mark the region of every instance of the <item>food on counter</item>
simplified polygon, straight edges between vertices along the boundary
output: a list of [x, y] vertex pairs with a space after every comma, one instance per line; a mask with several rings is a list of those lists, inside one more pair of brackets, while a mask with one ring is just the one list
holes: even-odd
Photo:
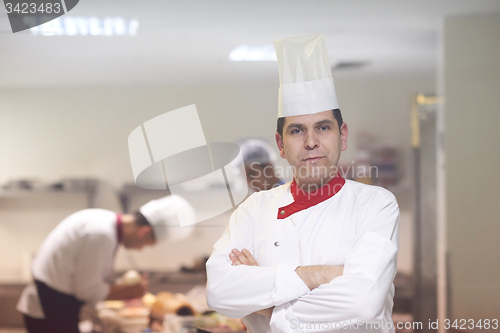
[[97, 308], [96, 308], [100, 322], [96, 322], [102, 328], [102, 332], [106, 333], [127, 332], [139, 332], [148, 327], [149, 319], [149, 309], [142, 307], [129, 307], [125, 306], [119, 309], [113, 308], [108, 308], [104, 302], [98, 303]]
[[130, 270], [123, 274], [120, 280], [121, 284], [125, 285], [126, 286], [131, 286], [139, 283], [142, 281], [142, 277], [141, 274], [134, 270]]
[[210, 332], [241, 332], [246, 330], [245, 326], [240, 319], [234, 319], [228, 318], [216, 312], [213, 312], [208, 315], [198, 316], [195, 321], [195, 326], [203, 330], [206, 330]]
[[151, 331], [154, 332], [163, 332], [165, 331], [163, 325], [157, 321], [152, 321], [149, 326]]
[[[95, 307], [98, 311], [98, 316], [102, 322], [98, 324], [103, 328], [103, 333], [130, 332], [141, 332], [148, 327], [153, 332], [171, 333], [189, 329], [193, 330], [194, 326], [195, 320], [202, 320], [206, 327], [212, 327], [215, 331], [209, 328], [209, 332], [221, 332], [236, 333], [242, 326], [241, 321], [235, 321], [218, 314], [214, 314], [203, 316], [199, 313], [204, 313], [208, 308], [205, 297], [205, 286], [198, 286], [190, 290], [186, 295], [178, 293], [176, 294], [169, 292], [161, 292], [156, 296], [150, 293], [145, 294], [142, 298], [138, 299], [123, 301], [107, 301], [101, 302]], [[210, 319], [200, 319], [208, 316]]]
[[152, 308], [155, 303], [157, 299], [156, 296], [151, 293], [147, 292], [142, 298], [142, 301], [144, 305], [150, 309]]
[[[148, 327], [150, 320], [149, 316], [150, 312], [151, 303], [154, 303], [156, 297], [152, 294], [148, 293], [141, 298], [123, 301], [109, 301], [99, 302], [96, 306], [98, 317], [101, 321], [98, 325], [102, 327], [102, 332], [105, 333], [128, 332], [141, 332]], [[119, 283], [123, 283], [125, 276], [124, 274], [120, 279]], [[132, 277], [135, 275], [128, 272], [128, 277]], [[136, 272], [140, 278], [140, 274]]]
[[148, 308], [142, 307], [126, 307], [124, 308], [119, 310], [118, 312], [119, 316], [126, 318], [144, 318], [149, 319], [149, 316], [150, 312]]
[[117, 310], [121, 309], [125, 307], [125, 302], [120, 300], [106, 300], [108, 301], [104, 301], [104, 304], [105, 308], [110, 309]]
[[165, 314], [170, 313], [176, 314], [180, 316], [185, 316], [194, 315], [195, 311], [188, 301], [186, 297], [182, 294], [175, 294], [168, 292], [160, 292], [156, 297], [156, 301], [153, 305], [151, 309], [151, 313], [153, 317], [159, 318], [163, 318]]
[[188, 325], [188, 327], [192, 327], [194, 319], [193, 315], [196, 313], [185, 295], [179, 293], [175, 294], [168, 292], [160, 292], [156, 297], [156, 301], [151, 308], [150, 321], [149, 325], [154, 332], [161, 332], [163, 328], [168, 332], [180, 332], [180, 330]]

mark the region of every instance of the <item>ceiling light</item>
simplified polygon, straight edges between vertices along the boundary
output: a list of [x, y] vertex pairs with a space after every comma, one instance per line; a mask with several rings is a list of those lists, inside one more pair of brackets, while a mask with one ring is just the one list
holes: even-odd
[[127, 36], [134, 36], [138, 33], [139, 22], [135, 19], [127, 19], [120, 17], [105, 17], [101, 18], [95, 17], [84, 17], [64, 16], [34, 27], [30, 29], [33, 35], [52, 36]]
[[254, 46], [243, 44], [245, 45], [240, 45], [234, 48], [228, 56], [231, 61], [277, 61], [277, 60], [273, 44], [258, 45]]

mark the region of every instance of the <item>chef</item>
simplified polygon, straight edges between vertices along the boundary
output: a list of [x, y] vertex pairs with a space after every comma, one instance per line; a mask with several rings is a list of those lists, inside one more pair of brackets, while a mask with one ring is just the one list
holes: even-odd
[[280, 75], [279, 105], [276, 140], [281, 157], [287, 160], [294, 172], [294, 181], [270, 190], [253, 193], [231, 216], [228, 227], [215, 245], [207, 266], [207, 300], [211, 308], [229, 317], [242, 317], [249, 332], [259, 333], [274, 332], [394, 332], [391, 316], [394, 293], [393, 280], [395, 276], [398, 246], [399, 209], [395, 198], [388, 190], [343, 179], [337, 169], [340, 153], [347, 148], [348, 128], [340, 113], [323, 36], [316, 34], [281, 39], [275, 42]]
[[129, 299], [141, 297], [146, 291], [148, 284], [144, 277], [135, 285], [116, 284], [112, 282], [112, 271], [116, 250], [120, 244], [129, 249], [141, 249], [155, 244], [185, 231], [179, 231], [179, 218], [195, 220], [193, 209], [187, 201], [179, 196], [174, 195], [151, 201], [144, 205], [134, 214], [119, 214], [103, 209], [87, 209], [74, 213], [65, 219], [50, 233], [41, 246], [32, 264], [32, 274], [35, 282], [27, 286], [21, 296], [17, 308], [24, 316], [25, 325], [29, 333], [78, 333], [78, 319], [81, 306], [85, 303], [92, 304], [105, 299], [110, 300]]
[[274, 165], [276, 155], [269, 144], [262, 140], [258, 139], [248, 139], [239, 144], [242, 154], [247, 180], [248, 187], [252, 193], [263, 190], [267, 190], [285, 183], [279, 178]]

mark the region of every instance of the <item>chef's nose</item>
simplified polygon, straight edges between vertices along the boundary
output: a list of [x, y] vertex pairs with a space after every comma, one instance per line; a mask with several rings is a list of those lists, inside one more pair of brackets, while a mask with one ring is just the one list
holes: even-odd
[[316, 133], [313, 131], [307, 131], [305, 137], [305, 148], [310, 150], [314, 149], [318, 147], [319, 143]]

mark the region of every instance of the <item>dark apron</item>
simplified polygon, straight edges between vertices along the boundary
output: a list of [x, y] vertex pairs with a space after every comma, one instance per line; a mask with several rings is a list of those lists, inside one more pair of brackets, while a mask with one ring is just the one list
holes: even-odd
[[78, 324], [80, 310], [84, 302], [80, 301], [73, 296], [54, 290], [41, 281], [35, 280], [38, 294], [43, 311], [45, 315], [45, 319], [35, 319], [25, 315], [25, 321], [26, 327], [29, 333], [79, 333]]

